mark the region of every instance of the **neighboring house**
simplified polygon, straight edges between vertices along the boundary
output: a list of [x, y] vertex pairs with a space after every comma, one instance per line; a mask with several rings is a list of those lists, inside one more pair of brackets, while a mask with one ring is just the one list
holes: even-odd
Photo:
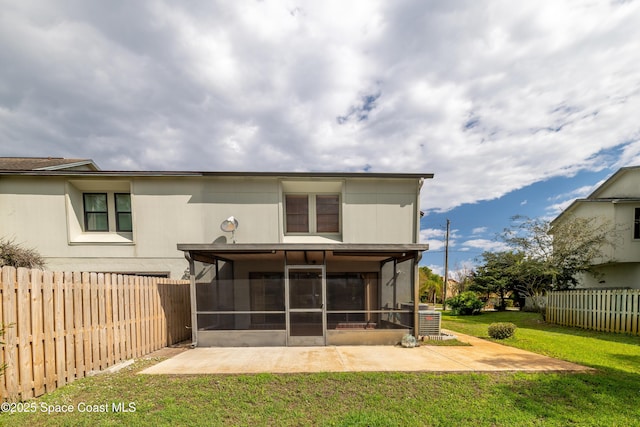
[[101, 169], [90, 159], [71, 159], [51, 157], [41, 158], [4, 157], [0, 157], [0, 170], [11, 170], [15, 171], [22, 170], [64, 170], [87, 171], [97, 171]]
[[451, 298], [455, 296], [460, 293], [460, 287], [461, 283], [454, 279], [450, 278], [447, 280], [447, 284], [446, 293], [445, 299]]
[[640, 288], [640, 166], [622, 168], [608, 179], [586, 198], [576, 200], [552, 222], [552, 226], [557, 223], [575, 217], [597, 217], [607, 221], [617, 228], [619, 232], [615, 247], [603, 248], [601, 261], [597, 266], [597, 272], [601, 274], [600, 278], [585, 274], [579, 278], [579, 287], [590, 288]]
[[427, 245], [419, 243], [420, 192], [424, 179], [433, 178], [432, 174], [229, 172], [128, 172], [102, 171], [95, 167], [87, 170], [27, 168], [21, 169], [0, 168], [0, 235], [37, 249], [44, 257], [49, 269], [164, 275], [178, 279], [188, 273], [192, 282], [192, 331], [194, 343], [207, 346], [274, 345], [383, 344], [398, 342], [404, 334], [415, 332], [418, 315], [418, 263]]

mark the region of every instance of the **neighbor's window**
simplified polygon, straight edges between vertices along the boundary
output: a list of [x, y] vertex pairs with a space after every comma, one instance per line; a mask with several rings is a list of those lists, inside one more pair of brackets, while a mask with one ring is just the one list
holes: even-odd
[[132, 232], [132, 225], [131, 202], [130, 194], [122, 193], [117, 193], [113, 196], [115, 196], [116, 227], [118, 232]]
[[107, 194], [105, 193], [84, 193], [84, 211], [85, 231], [109, 231], [108, 215]]
[[287, 233], [339, 233], [340, 229], [340, 199], [339, 195], [329, 194], [331, 195], [309, 194], [289, 194], [285, 196], [285, 211], [286, 221], [285, 228]]
[[635, 208], [635, 212], [634, 229], [634, 238], [636, 239], [640, 239], [640, 208]]

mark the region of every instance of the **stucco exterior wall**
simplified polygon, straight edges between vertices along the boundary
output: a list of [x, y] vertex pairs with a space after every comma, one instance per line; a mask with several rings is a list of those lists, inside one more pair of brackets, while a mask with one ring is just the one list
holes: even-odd
[[640, 207], [640, 203], [614, 203], [615, 221], [619, 231], [619, 243], [616, 247], [614, 254], [614, 260], [620, 262], [636, 262], [640, 263], [640, 239], [634, 239], [634, 219], [635, 209]]
[[61, 243], [66, 244], [66, 217], [64, 201], [64, 180], [54, 178], [45, 180], [40, 180], [28, 179], [0, 179], [0, 236], [9, 239], [14, 239], [18, 243], [23, 243], [28, 246], [36, 247], [45, 256], [55, 253], [60, 249]]
[[[289, 241], [324, 242], [328, 237], [318, 235], [286, 236], [284, 232], [283, 193], [290, 190], [338, 190], [341, 198], [341, 234], [333, 239], [346, 243], [418, 243], [418, 181], [413, 179], [353, 178], [325, 180], [296, 178], [294, 185], [289, 179], [279, 177], [143, 176], [92, 177], [86, 175], [72, 176], [35, 176], [5, 175], [0, 178], [0, 236], [37, 249], [46, 259], [50, 269], [103, 271], [108, 272], [169, 272], [172, 277], [182, 277], [187, 265], [182, 252], [177, 250], [176, 243], [218, 243], [231, 241], [231, 234], [220, 230], [221, 221], [234, 215], [240, 224], [234, 236], [237, 243], [280, 243]], [[131, 192], [133, 231], [129, 233], [85, 233], [81, 193], [92, 192]]]
[[627, 288], [640, 289], [640, 263], [615, 263], [617, 264], [598, 266], [597, 271], [602, 274], [596, 276], [585, 274], [580, 277], [580, 283], [581, 287], [590, 288]]
[[399, 181], [387, 182], [379, 180], [351, 180], [346, 183], [343, 230], [344, 242], [351, 243], [418, 243], [416, 229], [417, 197], [416, 181]]

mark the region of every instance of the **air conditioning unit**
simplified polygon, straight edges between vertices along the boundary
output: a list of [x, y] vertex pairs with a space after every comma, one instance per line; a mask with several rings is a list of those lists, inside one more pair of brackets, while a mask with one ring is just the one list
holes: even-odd
[[435, 311], [419, 311], [419, 336], [439, 336], [441, 332], [441, 312]]

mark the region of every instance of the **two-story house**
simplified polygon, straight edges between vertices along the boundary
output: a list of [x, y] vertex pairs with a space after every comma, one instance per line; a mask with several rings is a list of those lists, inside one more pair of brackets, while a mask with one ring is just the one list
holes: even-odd
[[2, 169], [0, 160], [0, 236], [39, 250], [50, 269], [162, 275], [177, 278], [187, 276], [191, 278], [193, 342], [203, 346], [377, 344], [396, 343], [406, 333], [415, 333], [418, 314], [418, 263], [427, 245], [419, 243], [420, 191], [424, 181], [433, 174], [232, 172], [132, 172], [66, 169]]
[[640, 288], [640, 166], [621, 168], [587, 197], [575, 201], [552, 222], [552, 226], [573, 217], [599, 218], [618, 230], [616, 242], [613, 247], [608, 246], [602, 248], [602, 256], [596, 268], [598, 275], [582, 275], [579, 279], [579, 286], [586, 288]]

